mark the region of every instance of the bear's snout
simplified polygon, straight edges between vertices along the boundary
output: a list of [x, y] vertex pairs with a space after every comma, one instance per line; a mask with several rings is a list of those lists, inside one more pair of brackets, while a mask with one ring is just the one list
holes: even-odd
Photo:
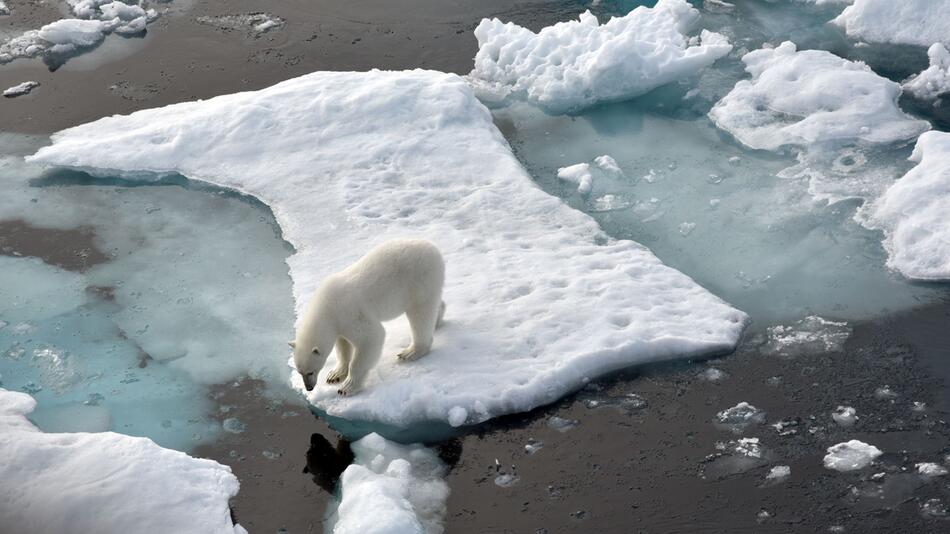
[[314, 388], [316, 383], [315, 378], [315, 374], [316, 373], [311, 373], [313, 372], [302, 375], [306, 391], [312, 391]]

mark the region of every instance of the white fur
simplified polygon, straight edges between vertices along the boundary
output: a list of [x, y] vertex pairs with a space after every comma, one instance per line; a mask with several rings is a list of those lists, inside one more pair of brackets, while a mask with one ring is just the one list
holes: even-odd
[[327, 376], [327, 383], [342, 382], [337, 392], [342, 395], [352, 394], [361, 389], [366, 375], [379, 359], [385, 336], [383, 322], [406, 313], [412, 332], [412, 344], [396, 355], [400, 360], [411, 361], [429, 353], [435, 331], [442, 318], [445, 304], [441, 300], [444, 278], [444, 262], [437, 247], [428, 241], [413, 239], [398, 239], [388, 241], [376, 247], [347, 269], [328, 277], [322, 282], [309, 303], [293, 343], [295, 364], [309, 391], [315, 384], [317, 375], [334, 347], [337, 351], [337, 365]]

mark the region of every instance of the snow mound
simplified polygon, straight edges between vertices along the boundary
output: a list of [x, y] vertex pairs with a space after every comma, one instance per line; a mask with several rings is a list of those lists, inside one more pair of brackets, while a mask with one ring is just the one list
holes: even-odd
[[12, 98], [28, 94], [36, 87], [40, 86], [40, 83], [35, 81], [26, 81], [14, 86], [10, 87], [3, 91], [3, 97]]
[[730, 52], [732, 47], [724, 36], [703, 30], [699, 38], [688, 38], [685, 34], [699, 19], [700, 13], [684, 0], [659, 0], [654, 8], [639, 7], [622, 17], [614, 17], [602, 25], [589, 11], [580, 15], [579, 20], [559, 23], [535, 33], [523, 27], [495, 19], [483, 19], [475, 30], [479, 47], [470, 79], [475, 86], [493, 100], [501, 99], [510, 94], [533, 102], [555, 111], [572, 111], [599, 103], [633, 98], [660, 86], [694, 74]]
[[28, 395], [0, 388], [0, 503], [4, 532], [45, 532], [98, 533], [119, 532], [246, 533], [244, 529], [232, 523], [228, 502], [238, 492], [239, 484], [229, 468], [210, 460], [194, 458], [180, 452], [161, 448], [150, 440], [113, 433], [43, 433], [26, 419], [37, 403]]
[[922, 100], [933, 100], [946, 93], [950, 93], [950, 51], [941, 43], [934, 43], [928, 50], [930, 66], [922, 72], [906, 81], [902, 86], [905, 91]]
[[882, 454], [882, 451], [873, 446], [857, 440], [851, 440], [851, 441], [840, 443], [827, 449], [827, 455], [823, 458], [824, 467], [843, 472], [858, 470], [862, 469], [870, 465], [872, 461]]
[[402, 445], [386, 440], [374, 432], [351, 445], [356, 459], [341, 475], [341, 499], [336, 512], [336, 522], [332, 530], [333, 534], [377, 534], [400, 533], [442, 534], [442, 523], [450, 488], [443, 479], [447, 470], [434, 451], [419, 445]]
[[950, 279], [950, 223], [946, 216], [950, 207], [950, 133], [940, 132], [927, 132], [920, 136], [910, 159], [918, 164], [896, 182], [875, 202], [863, 223], [872, 228], [882, 229], [886, 235], [884, 245], [889, 254], [887, 265], [909, 278], [923, 280], [941, 280]]
[[[428, 420], [468, 424], [546, 404], [583, 385], [585, 380], [633, 364], [733, 349], [748, 318], [632, 241], [610, 239], [592, 219], [539, 190], [514, 157], [488, 112], [459, 76], [428, 71], [371, 73], [314, 73], [264, 89], [106, 118], [54, 134], [53, 143], [29, 158], [32, 162], [106, 171], [149, 180], [155, 173], [176, 172], [253, 195], [269, 205], [296, 253], [288, 259], [298, 315], [322, 278], [346, 267], [383, 240], [399, 237], [423, 237], [439, 245], [446, 260], [446, 324], [437, 332], [432, 353], [406, 366], [392, 356], [409, 342], [408, 325], [404, 318], [388, 323], [383, 357], [358, 395], [341, 397], [323, 381], [336, 360], [330, 357], [309, 400], [330, 415], [402, 425]], [[294, 386], [303, 391], [302, 379], [294, 372]]]
[[950, 0], [855, 0], [853, 5], [849, 6], [832, 22], [843, 29], [849, 37], [871, 42], [905, 44], [928, 46], [939, 41], [950, 47]]
[[816, 50], [797, 51], [795, 43], [787, 41], [775, 48], [764, 48], [746, 54], [742, 59], [753, 79], [738, 82], [732, 90], [711, 109], [709, 115], [718, 127], [732, 134], [739, 142], [753, 149], [776, 150], [789, 145], [802, 147], [829, 142], [879, 144], [911, 139], [930, 128], [928, 122], [914, 119], [900, 110], [897, 101], [901, 93], [901, 86], [876, 74], [864, 63], [848, 61], [826, 51]]

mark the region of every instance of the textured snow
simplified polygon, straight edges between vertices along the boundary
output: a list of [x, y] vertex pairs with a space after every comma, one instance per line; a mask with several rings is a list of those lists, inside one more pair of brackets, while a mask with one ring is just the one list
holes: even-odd
[[906, 81], [901, 87], [906, 91], [919, 99], [928, 100], [933, 100], [946, 93], [950, 93], [950, 51], [941, 43], [934, 43], [928, 50], [928, 54], [930, 66], [922, 72]]
[[886, 236], [884, 244], [889, 256], [886, 264], [909, 278], [924, 280], [937, 280], [950, 279], [950, 221], [946, 216], [950, 207], [950, 133], [940, 132], [927, 132], [920, 136], [910, 159], [918, 164], [892, 185], [874, 204], [867, 215], [866, 225], [884, 230]]
[[654, 8], [638, 7], [625, 16], [612, 18], [602, 25], [588, 10], [577, 21], [561, 22], [535, 33], [513, 23], [504, 23], [497, 19], [483, 19], [475, 30], [479, 47], [470, 79], [480, 93], [490, 95], [492, 100], [502, 99], [510, 94], [539, 104], [554, 111], [572, 111], [602, 102], [633, 98], [660, 86], [694, 74], [730, 52], [732, 48], [725, 36], [703, 30], [699, 39], [690, 39], [685, 35], [698, 21], [700, 14], [684, 0], [659, 0]]
[[[404, 425], [424, 419], [460, 423], [458, 406], [465, 410], [467, 424], [549, 403], [584, 384], [585, 380], [632, 364], [733, 349], [747, 318], [636, 243], [606, 237], [592, 219], [539, 190], [518, 163], [491, 118], [461, 77], [426, 71], [372, 73], [314, 73], [261, 90], [107, 118], [57, 133], [52, 143], [30, 158], [34, 162], [113, 172], [146, 179], [157, 173], [177, 172], [256, 196], [270, 206], [296, 254], [288, 258], [298, 313], [322, 278], [349, 265], [373, 246], [391, 237], [425, 237], [440, 246], [446, 259], [446, 325], [437, 333], [432, 353], [406, 366], [390, 357], [410, 340], [404, 319], [388, 323], [384, 357], [368, 378], [364, 392], [343, 398], [322, 380], [335, 361], [331, 356], [309, 400], [332, 415]], [[294, 374], [294, 385], [303, 390], [299, 375]]]
[[950, 47], [950, 0], [856, 0], [848, 7], [832, 22], [844, 29], [849, 37], [870, 42], [908, 44], [928, 47], [935, 42], [941, 42]]
[[5, 532], [63, 532], [96, 534], [114, 532], [245, 533], [244, 529], [232, 523], [228, 502], [238, 492], [239, 484], [229, 468], [211, 460], [194, 458], [183, 453], [159, 447], [152, 440], [108, 432], [94, 433], [43, 433], [25, 418], [37, 405], [29, 395], [0, 389], [0, 511]]
[[419, 445], [402, 445], [386, 440], [374, 432], [351, 444], [356, 459], [341, 475], [341, 499], [335, 514], [336, 522], [331, 530], [335, 534], [382, 534], [399, 533], [439, 534], [443, 532], [442, 520], [445, 514], [449, 488], [443, 478], [448, 471], [434, 451]]
[[732, 134], [739, 142], [753, 149], [777, 150], [787, 145], [802, 146], [831, 142], [887, 143], [911, 139], [930, 128], [926, 121], [916, 120], [901, 111], [896, 103], [902, 91], [900, 85], [877, 75], [866, 64], [845, 60], [826, 51], [816, 50], [797, 51], [795, 43], [787, 41], [775, 48], [764, 48], [746, 54], [742, 59], [753, 79], [740, 81], [708, 114], [718, 127]]
[[29, 94], [32, 90], [40, 85], [40, 83], [35, 81], [26, 81], [11, 87], [10, 87], [3, 91], [3, 96], [6, 97], [11, 98], [23, 95]]
[[863, 469], [869, 465], [875, 459], [882, 454], [882, 451], [872, 445], [856, 440], [850, 440], [850, 441], [837, 444], [827, 449], [827, 455], [823, 458], [824, 467], [843, 472]]

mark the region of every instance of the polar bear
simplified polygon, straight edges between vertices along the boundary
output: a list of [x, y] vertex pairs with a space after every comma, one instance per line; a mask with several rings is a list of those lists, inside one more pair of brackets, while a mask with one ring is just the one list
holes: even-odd
[[295, 365], [308, 391], [314, 389], [317, 375], [335, 346], [337, 357], [337, 365], [327, 376], [327, 384], [339, 383], [339, 395], [351, 395], [360, 390], [368, 372], [379, 360], [385, 336], [382, 322], [406, 314], [411, 327], [412, 343], [396, 355], [400, 361], [412, 361], [429, 353], [435, 329], [441, 322], [445, 309], [442, 294], [445, 267], [441, 253], [432, 242], [416, 239], [398, 239], [388, 241], [378, 246], [345, 270], [329, 276], [323, 281], [309, 302], [298, 328], [295, 340], [289, 343], [293, 351]]

